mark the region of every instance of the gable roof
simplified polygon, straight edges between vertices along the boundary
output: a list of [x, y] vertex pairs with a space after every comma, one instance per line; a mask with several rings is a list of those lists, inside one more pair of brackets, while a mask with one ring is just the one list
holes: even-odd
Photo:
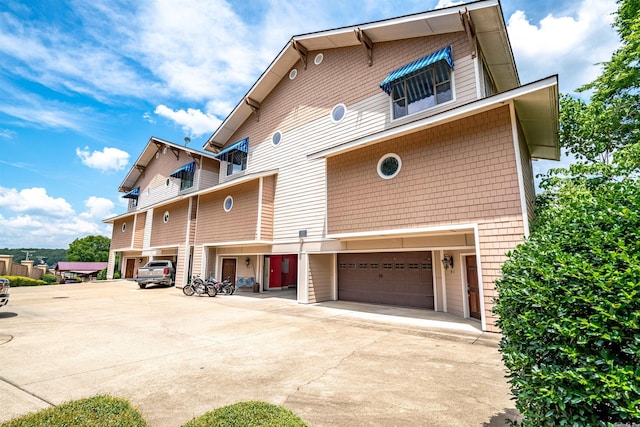
[[211, 159], [215, 158], [213, 154], [196, 149], [191, 148], [155, 137], [151, 137], [138, 158], [132, 166], [125, 178], [118, 188], [118, 192], [130, 192], [134, 187], [135, 183], [141, 175], [144, 170], [154, 157], [157, 152], [165, 147], [175, 153], [183, 152], [192, 157], [206, 157]]
[[244, 100], [248, 98], [258, 103], [262, 103], [280, 81], [301, 58], [293, 45], [301, 46], [308, 51], [361, 45], [356, 32], [361, 31], [374, 43], [373, 51], [376, 43], [441, 34], [465, 31], [460, 12], [468, 11], [471, 18], [477, 39], [496, 84], [499, 92], [515, 88], [520, 84], [499, 0], [482, 0], [474, 2], [368, 23], [294, 36], [291, 39], [213, 134], [205, 143], [204, 149], [214, 151], [226, 144], [229, 139], [252, 113], [252, 107]]

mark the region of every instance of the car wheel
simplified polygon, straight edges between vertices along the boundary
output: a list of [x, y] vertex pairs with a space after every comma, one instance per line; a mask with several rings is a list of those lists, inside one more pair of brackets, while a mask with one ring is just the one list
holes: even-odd
[[146, 284], [139, 283], [139, 285], [138, 283], [140, 289], [144, 289], [146, 288]]

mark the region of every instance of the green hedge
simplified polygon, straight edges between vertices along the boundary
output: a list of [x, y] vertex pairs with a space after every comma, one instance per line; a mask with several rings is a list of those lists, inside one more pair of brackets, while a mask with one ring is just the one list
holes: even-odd
[[2, 276], [10, 281], [10, 285], [11, 287], [34, 286], [38, 286], [47, 285], [48, 283], [42, 280], [38, 280], [20, 276]]
[[144, 427], [148, 425], [137, 410], [132, 407], [126, 400], [103, 395], [70, 402], [51, 408], [17, 418], [2, 424], [1, 427], [26, 427], [49, 426], [100, 427]]
[[500, 346], [518, 408], [527, 426], [603, 426], [640, 424], [640, 186], [633, 181], [594, 189], [576, 188], [561, 195], [544, 211], [529, 239], [510, 253], [502, 269], [502, 278], [495, 282], [499, 294], [493, 311], [500, 316], [498, 324], [504, 334]]
[[206, 427], [210, 426], [225, 427], [249, 427], [253, 426], [270, 427], [302, 427], [306, 426], [303, 420], [292, 412], [285, 408], [265, 402], [255, 401], [249, 401], [247, 402], [241, 402], [216, 409], [190, 421], [182, 426], [185, 427]]
[[52, 274], [44, 274], [42, 278], [42, 280], [48, 284], [53, 284], [57, 283], [58, 280], [56, 276]]

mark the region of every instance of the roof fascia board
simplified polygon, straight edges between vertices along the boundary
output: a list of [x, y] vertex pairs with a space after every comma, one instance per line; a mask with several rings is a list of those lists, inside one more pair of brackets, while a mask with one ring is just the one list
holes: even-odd
[[550, 87], [557, 86], [558, 82], [557, 76], [551, 76], [544, 79], [486, 98], [463, 105], [430, 117], [402, 125], [371, 135], [358, 139], [327, 149], [307, 155], [307, 159], [311, 160], [329, 157], [380, 142], [387, 139], [393, 138], [442, 124], [493, 109], [510, 102], [516, 98], [536, 91], [545, 89]]

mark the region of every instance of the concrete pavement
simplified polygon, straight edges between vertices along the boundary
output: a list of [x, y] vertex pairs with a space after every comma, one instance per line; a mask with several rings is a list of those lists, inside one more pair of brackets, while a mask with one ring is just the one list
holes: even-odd
[[340, 302], [303, 305], [296, 303], [294, 290], [261, 294], [243, 293], [234, 296], [186, 297], [176, 288], [139, 289], [134, 282], [116, 281], [31, 288], [12, 288], [9, 305], [0, 310], [0, 391], [3, 402], [0, 421], [67, 401], [105, 393], [129, 399], [141, 412], [151, 427], [178, 426], [192, 418], [222, 406], [244, 400], [261, 400], [283, 405], [303, 418], [310, 426], [415, 425], [436, 426], [500, 426], [516, 414], [497, 349], [498, 335], [481, 333], [478, 323], [431, 311]]

